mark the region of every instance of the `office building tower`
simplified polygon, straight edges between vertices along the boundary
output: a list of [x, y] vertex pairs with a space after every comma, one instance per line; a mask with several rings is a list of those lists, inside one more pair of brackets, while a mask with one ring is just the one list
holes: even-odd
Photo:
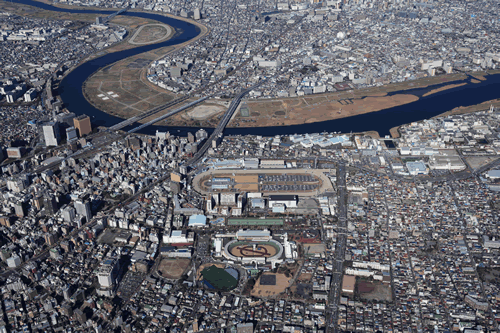
[[97, 272], [98, 282], [102, 288], [113, 288], [116, 284], [120, 267], [119, 261], [114, 258], [112, 259], [107, 259], [102, 263]]
[[74, 140], [78, 138], [77, 132], [75, 128], [73, 126], [66, 129], [66, 134], [67, 140], [68, 142]]
[[47, 245], [51, 246], [55, 244], [57, 240], [57, 236], [54, 234], [46, 234], [44, 238]]
[[31, 102], [36, 98], [37, 94], [37, 92], [35, 88], [30, 88], [24, 95], [24, 101], [27, 102]]
[[22, 217], [26, 216], [27, 212], [27, 207], [26, 203], [22, 202], [17, 202], [19, 203], [15, 203], [14, 207], [16, 216], [21, 217]]
[[201, 13], [199, 8], [195, 8], [194, 10], [193, 17], [196, 20], [200, 20], [201, 18]]
[[65, 222], [70, 222], [74, 221], [76, 216], [76, 212], [75, 208], [71, 207], [72, 206], [67, 206], [62, 212], [62, 216]]
[[74, 206], [76, 210], [77, 215], [80, 215], [86, 218], [86, 222], [88, 223], [92, 217], [90, 203], [89, 201], [77, 200], [76, 200], [74, 204]]
[[57, 203], [54, 197], [49, 195], [48, 195], [44, 197], [44, 206], [46, 213], [46, 215], [51, 216], [53, 216], [57, 211], [58, 210]]
[[90, 117], [86, 115], [81, 115], [75, 118], [74, 119], [74, 126], [78, 131], [79, 137], [90, 134], [92, 131]]

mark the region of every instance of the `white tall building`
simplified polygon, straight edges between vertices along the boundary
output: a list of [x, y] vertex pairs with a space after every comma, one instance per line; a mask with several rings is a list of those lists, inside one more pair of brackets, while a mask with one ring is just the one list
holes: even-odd
[[99, 283], [102, 288], [113, 288], [117, 281], [119, 270], [119, 263], [117, 259], [106, 259], [99, 268], [97, 272], [98, 280]]
[[77, 214], [85, 217], [87, 223], [89, 222], [92, 216], [91, 211], [90, 202], [88, 201], [76, 200], [74, 204], [75, 209]]
[[62, 215], [63, 219], [67, 222], [71, 222], [75, 220], [76, 215], [76, 211], [74, 207], [68, 206], [62, 210]]
[[30, 102], [34, 100], [37, 94], [37, 92], [35, 88], [30, 88], [24, 95], [24, 101], [26, 102]]
[[43, 126], [43, 130], [45, 142], [46, 146], [58, 146], [58, 145], [60, 141], [60, 134], [58, 124], [55, 122], [50, 122]]
[[193, 17], [196, 20], [200, 20], [201, 18], [201, 13], [199, 8], [195, 8], [194, 10]]

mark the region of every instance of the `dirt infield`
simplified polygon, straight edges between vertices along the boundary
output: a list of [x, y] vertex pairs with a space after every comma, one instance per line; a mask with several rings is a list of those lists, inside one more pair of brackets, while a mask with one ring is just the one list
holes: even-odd
[[240, 257], [271, 257], [277, 254], [277, 249], [270, 245], [266, 245], [258, 244], [254, 247], [253, 245], [242, 245], [233, 247], [230, 251], [233, 256]]
[[163, 277], [170, 279], [179, 279], [182, 275], [189, 265], [191, 260], [184, 258], [164, 258], [160, 263], [158, 269], [158, 273]]
[[285, 291], [285, 290], [289, 285], [291, 279], [287, 278], [284, 274], [266, 273], [262, 276], [269, 275], [276, 275], [276, 285], [261, 285], [260, 282], [261, 278], [258, 279], [254, 287], [251, 292], [251, 295], [257, 297], [267, 297], [276, 295]]

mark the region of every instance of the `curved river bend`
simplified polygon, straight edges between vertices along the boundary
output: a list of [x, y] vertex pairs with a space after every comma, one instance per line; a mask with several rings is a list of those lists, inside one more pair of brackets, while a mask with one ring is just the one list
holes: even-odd
[[[388, 134], [391, 128], [403, 124], [433, 117], [460, 106], [468, 106], [477, 104], [500, 97], [500, 74], [486, 76], [487, 80], [479, 83], [471, 83], [469, 78], [467, 85], [447, 90], [425, 97], [421, 97], [415, 102], [370, 113], [344, 118], [300, 125], [268, 127], [226, 128], [224, 132], [230, 135], [240, 134], [269, 135], [282, 135], [298, 133], [337, 132], [360, 132], [374, 130], [379, 132], [381, 136]], [[142, 46], [127, 50], [107, 54], [84, 63], [72, 70], [59, 84], [59, 93], [66, 107], [77, 115], [86, 114], [92, 117], [92, 122], [99, 126], [112, 126], [124, 119], [112, 116], [92, 106], [83, 96], [82, 87], [86, 79], [100, 68], [104, 67], [131, 56], [162, 47], [176, 45], [187, 41], [199, 35], [200, 29], [191, 23], [152, 13], [134, 12], [128, 11], [120, 15], [140, 17], [155, 20], [174, 27], [177, 31], [174, 37], [164, 42]], [[72, 13], [85, 13], [109, 15], [111, 11], [60, 8], [32, 0], [15, 0], [15, 2], [36, 7], [47, 10]], [[193, 127], [149, 126], [140, 131], [145, 134], [154, 134], [156, 130], [173, 132], [178, 135], [184, 135], [188, 132], [196, 132], [199, 128]], [[420, 96], [427, 91], [435, 88], [454, 83], [450, 82], [440, 85], [435, 85], [429, 88], [419, 89], [391, 93], [391, 95], [399, 93], [415, 94]], [[209, 133], [213, 130], [206, 128]], [[134, 124], [131, 128], [138, 126]]]

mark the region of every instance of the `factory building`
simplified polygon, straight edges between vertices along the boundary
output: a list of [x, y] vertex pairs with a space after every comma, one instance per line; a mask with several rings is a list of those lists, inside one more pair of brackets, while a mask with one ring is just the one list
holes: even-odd
[[268, 200], [269, 204], [269, 208], [273, 208], [274, 206], [278, 206], [283, 205], [287, 208], [293, 207], [297, 207], [298, 197], [297, 195], [270, 195]]

